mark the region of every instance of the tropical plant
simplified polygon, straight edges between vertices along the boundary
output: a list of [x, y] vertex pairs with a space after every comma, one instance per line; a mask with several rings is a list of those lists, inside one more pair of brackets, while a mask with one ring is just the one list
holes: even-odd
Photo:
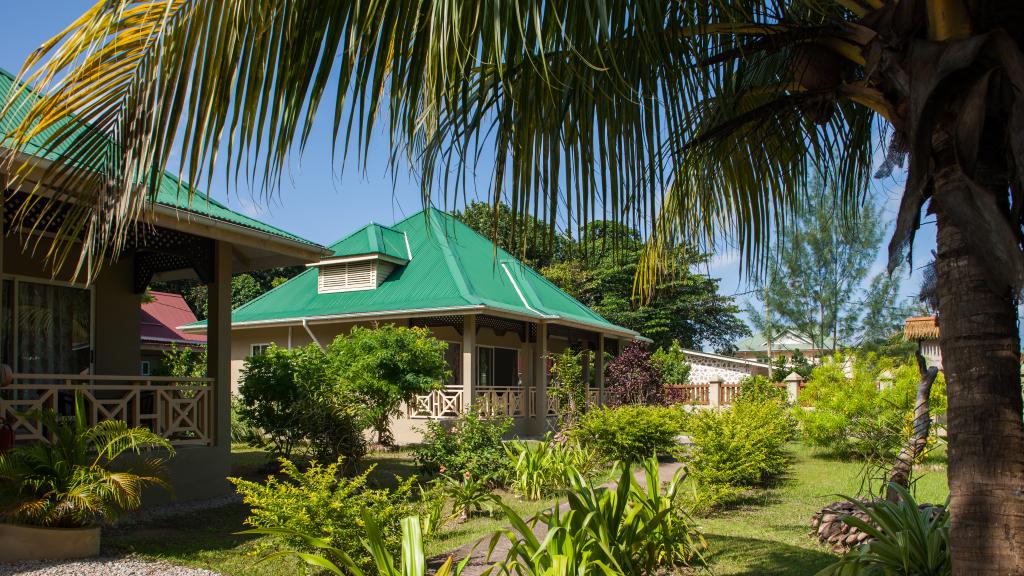
[[587, 410], [588, 396], [588, 384], [584, 379], [584, 365], [589, 362], [591, 357], [589, 351], [576, 351], [567, 347], [562, 353], [549, 355], [551, 363], [549, 371], [551, 378], [548, 390], [548, 395], [555, 403], [560, 428], [564, 430], [570, 430]]
[[[6, 453], [0, 453], [0, 514], [15, 523], [52, 527], [72, 528], [90, 526], [98, 522], [116, 520], [121, 514], [140, 508], [143, 490], [152, 485], [170, 489], [164, 478], [164, 463], [175, 454], [170, 442], [145, 428], [131, 428], [123, 420], [103, 420], [91, 426], [87, 422], [84, 398], [76, 392], [73, 414], [68, 418], [53, 411], [32, 412], [24, 417], [53, 433], [53, 440], [19, 446]], [[151, 455], [152, 449], [165, 451], [167, 455]]]
[[555, 440], [552, 434], [548, 432], [542, 441], [528, 441], [516, 440], [505, 443], [505, 449], [509, 459], [513, 461], [509, 475], [511, 479], [510, 488], [522, 498], [537, 500], [549, 494], [567, 487], [567, 474], [570, 468], [588, 476], [600, 465], [601, 460], [595, 449], [585, 448], [576, 442], [562, 442]]
[[[500, 566], [508, 574], [653, 574], [662, 569], [673, 567], [690, 567], [703, 564], [706, 545], [700, 533], [693, 528], [675, 500], [684, 478], [681, 468], [662, 491], [656, 457], [644, 461], [645, 478], [643, 485], [633, 476], [631, 465], [616, 464], [617, 484], [613, 487], [596, 486], [577, 470], [568, 470], [567, 510], [555, 506], [526, 521], [511, 508], [501, 504], [511, 528], [497, 531], [490, 540], [491, 551], [499, 540], [506, 537], [512, 544]], [[538, 522], [545, 525], [547, 534], [542, 541], [536, 537], [533, 528]]]
[[[78, 270], [99, 272], [105, 259], [124, 246], [158, 190], [175, 141], [181, 143], [178, 171], [210, 183], [216, 165], [250, 177], [266, 190], [278, 186], [291, 149], [304, 149], [317, 118], [330, 118], [334, 139], [367, 163], [378, 120], [386, 117], [391, 160], [416, 162], [424, 198], [459, 199], [470, 174], [492, 158], [491, 200], [510, 197], [514, 216], [532, 212], [550, 223], [610, 216], [621, 222], [653, 222], [653, 237], [636, 281], [642, 291], [672, 269], [671, 255], [680, 243], [717, 248], [733, 241], [750, 272], [760, 272], [773, 235], [786, 226], [808, 197], [809, 173], [820, 175], [843, 219], [857, 213], [872, 175], [886, 176], [906, 161], [908, 175], [890, 246], [890, 270], [906, 255], [927, 205], [937, 228], [936, 264], [945, 370], [951, 386], [950, 487], [953, 499], [976, 503], [954, 518], [952, 546], [956, 574], [1005, 574], [1024, 564], [1024, 516], [1004, 502], [1024, 474], [1024, 436], [1015, 294], [1024, 284], [1021, 209], [1024, 178], [1022, 22], [1017, 0], [739, 0], [735, 1], [600, 0], [597, 6], [568, 2], [469, 3], [445, 1], [372, 3], [214, 2], [206, 0], [116, 0], [99, 2], [29, 57], [19, 77], [33, 88], [15, 89], [4, 113], [14, 115], [6, 142], [9, 188], [27, 192], [21, 208], [12, 210], [14, 226], [50, 230], [58, 205], [62, 216], [48, 253], [55, 270], [78, 254]], [[989, 538], [991, 523], [1007, 527]], [[971, 398], [990, 398], [983, 411]], [[320, 114], [325, 101], [335, 112]]]
[[323, 462], [343, 461], [347, 472], [351, 472], [366, 452], [367, 447], [363, 432], [365, 421], [359, 399], [341, 382], [334, 363], [315, 343], [304, 347], [287, 350], [273, 345], [262, 354], [246, 358], [240, 377], [240, 399], [235, 410], [239, 426], [251, 429], [245, 440], [253, 446], [269, 449], [274, 456], [290, 458], [295, 452]]
[[424, 471], [461, 479], [465, 473], [492, 486], [503, 485], [507, 477], [509, 466], [502, 444], [502, 438], [512, 426], [512, 419], [505, 416], [490, 416], [482, 412], [478, 406], [472, 406], [470, 410], [454, 421], [427, 421], [420, 445], [415, 448], [415, 456], [419, 465]]
[[391, 324], [372, 328], [355, 327], [347, 334], [339, 335], [328, 347], [327, 354], [339, 379], [343, 382], [347, 391], [355, 396], [367, 419], [368, 424], [378, 433], [378, 443], [389, 445], [394, 442], [389, 428], [391, 419], [398, 415], [402, 402], [411, 402], [415, 395], [429, 392], [447, 379], [449, 371], [444, 355], [447, 343], [433, 337], [429, 329], [418, 327], [398, 327]]
[[418, 498], [415, 504], [421, 526], [423, 538], [429, 538], [456, 517], [449, 509], [449, 500], [443, 488], [432, 482], [428, 487], [418, 486]]
[[785, 446], [794, 433], [794, 425], [783, 402], [776, 400], [738, 400], [731, 409], [701, 411], [687, 420], [687, 431], [694, 446], [688, 462], [690, 473], [696, 484], [702, 487], [722, 487], [726, 489], [719, 493], [726, 495], [733, 491], [727, 489], [754, 486], [785, 473], [791, 463]]
[[188, 346], [179, 346], [172, 342], [169, 348], [162, 353], [161, 372], [169, 376], [184, 378], [192, 378], [205, 377], [207, 373], [207, 351], [205, 347], [198, 350]]
[[869, 522], [850, 516], [843, 521], [869, 535], [869, 539], [852, 550], [835, 563], [818, 572], [818, 576], [852, 576], [874, 574], [909, 576], [947, 576], [953, 572], [950, 554], [950, 516], [947, 506], [919, 506], [908, 490], [896, 484], [891, 484], [891, 489], [900, 494], [897, 502], [883, 500], [865, 503], [857, 499], [848, 499], [868, 516]]
[[461, 478], [442, 476], [436, 480], [442, 493], [447, 497], [451, 504], [451, 511], [453, 516], [458, 516], [462, 521], [466, 521], [475, 513], [485, 512], [489, 514], [492, 510], [492, 504], [499, 499], [493, 494], [492, 489], [486, 481], [473, 477], [469, 472], [465, 472]]
[[785, 389], [776, 385], [766, 377], [762, 376], [749, 376], [741, 379], [739, 390], [737, 394], [737, 402], [749, 402], [760, 403], [772, 401], [782, 403], [788, 402], [788, 397]]
[[608, 363], [606, 376], [607, 402], [609, 406], [630, 405], [643, 405], [660, 404], [664, 402], [664, 390], [660, 372], [645, 344], [639, 341], [633, 341], [625, 346], [621, 353]]
[[[427, 562], [424, 551], [420, 519], [414, 515], [401, 519], [401, 561], [397, 567], [394, 562], [394, 557], [386, 535], [370, 512], [364, 511], [362, 519], [365, 527], [365, 537], [361, 538], [362, 547], [368, 555], [369, 563], [376, 572], [365, 570], [367, 562], [357, 562], [345, 551], [334, 546], [327, 540], [289, 529], [271, 528], [248, 530], [240, 533], [272, 536], [303, 543], [303, 549], [316, 551], [311, 553], [301, 550], [282, 550], [264, 557], [261, 562], [280, 556], [294, 555], [310, 566], [340, 576], [365, 576], [370, 573], [379, 576], [426, 576]], [[472, 556], [468, 555], [456, 565], [450, 555], [432, 576], [459, 576]]]
[[651, 361], [659, 373], [661, 383], [667, 385], [683, 385], [688, 384], [691, 370], [691, 366], [687, 360], [684, 350], [678, 341], [673, 341], [668, 348], [658, 348], [651, 356]]
[[570, 437], [582, 445], [594, 449], [604, 460], [639, 461], [653, 454], [673, 454], [678, 448], [678, 436], [682, 433], [684, 414], [679, 407], [629, 405], [615, 408], [606, 407], [590, 411], [570, 433]]
[[394, 490], [368, 488], [366, 479], [375, 467], [370, 467], [359, 475], [349, 478], [339, 477], [340, 461], [326, 466], [313, 462], [304, 470], [299, 470], [292, 462], [282, 458], [279, 462], [283, 477], [270, 476], [264, 483], [229, 477], [251, 512], [245, 525], [261, 530], [276, 531], [277, 539], [258, 542], [257, 549], [263, 552], [274, 548], [314, 553], [318, 547], [309, 545], [309, 536], [358, 558], [364, 568], [372, 567], [372, 561], [362, 553], [362, 538], [368, 529], [363, 512], [372, 511], [385, 548], [396, 552], [400, 545], [399, 520], [413, 513], [410, 495], [415, 476], [402, 480]]

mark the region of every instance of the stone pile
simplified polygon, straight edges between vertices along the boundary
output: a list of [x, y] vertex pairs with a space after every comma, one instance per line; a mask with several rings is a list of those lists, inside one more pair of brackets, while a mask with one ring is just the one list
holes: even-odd
[[[867, 533], [844, 522], [842, 518], [850, 516], [857, 518], [866, 523], [872, 523], [868, 515], [851, 501], [841, 501], [832, 503], [813, 515], [811, 521], [812, 535], [836, 553], [843, 554], [871, 539]], [[943, 512], [943, 507], [930, 504], [920, 504], [918, 508], [930, 512], [930, 519]], [[857, 500], [862, 504], [870, 504], [870, 500], [863, 498]]]

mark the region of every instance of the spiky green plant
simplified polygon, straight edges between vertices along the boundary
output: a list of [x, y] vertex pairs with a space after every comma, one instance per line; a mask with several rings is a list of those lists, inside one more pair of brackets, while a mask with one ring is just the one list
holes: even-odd
[[[0, 512], [12, 522], [49, 527], [81, 527], [115, 519], [125, 512], [137, 509], [141, 504], [142, 491], [150, 485], [170, 489], [164, 478], [164, 463], [175, 453], [169, 442], [145, 428], [131, 428], [122, 420], [103, 420], [89, 427], [86, 417], [84, 398], [76, 393], [73, 416], [63, 417], [51, 410], [26, 414], [24, 418], [36, 421], [53, 434], [53, 442], [39, 442], [17, 447], [8, 453], [0, 455]], [[166, 450], [166, 456], [142, 455], [153, 450]], [[127, 455], [136, 455], [136, 458], [122, 458]]]
[[889, 488], [899, 494], [898, 502], [884, 501], [864, 503], [859, 500], [847, 498], [869, 516], [869, 523], [854, 517], [844, 517], [844, 522], [868, 534], [871, 539], [854, 548], [838, 561], [819, 572], [817, 576], [947, 576], [952, 573], [952, 563], [950, 555], [950, 516], [946, 505], [940, 510], [929, 508], [922, 509], [907, 489], [892, 483]]
[[[362, 540], [363, 547], [372, 559], [377, 576], [427, 576], [426, 560], [419, 516], [404, 517], [401, 521], [402, 533], [400, 563], [396, 566], [393, 554], [389, 549], [382, 531], [370, 510], [363, 513], [366, 535]], [[322, 551], [317, 553], [288, 550], [276, 552], [263, 558], [261, 562], [280, 556], [296, 556], [310, 566], [340, 576], [367, 576], [367, 572], [344, 551], [332, 546], [327, 540], [310, 536], [293, 530], [276, 528], [267, 528], [244, 531], [240, 534], [256, 534], [282, 537], [293, 540], [298, 539], [304, 541], [309, 548]], [[432, 576], [459, 576], [471, 557], [467, 556], [456, 565], [451, 556], [434, 572]]]

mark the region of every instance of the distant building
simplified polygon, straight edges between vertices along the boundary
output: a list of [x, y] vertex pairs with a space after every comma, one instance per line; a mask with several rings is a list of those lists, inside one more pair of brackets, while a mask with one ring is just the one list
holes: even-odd
[[753, 360], [759, 360], [769, 356], [769, 347], [771, 351], [770, 358], [774, 359], [780, 357], [791, 358], [798, 349], [809, 361], [832, 353], [831, 338], [826, 344], [826, 348], [818, 348], [808, 339], [790, 331], [786, 331], [771, 342], [770, 347], [768, 341], [763, 335], [759, 334], [746, 338], [738, 342], [736, 355], [741, 358]]
[[737, 384], [744, 378], [750, 376], [769, 376], [772, 368], [767, 364], [747, 359], [691, 350], [686, 349], [684, 353], [691, 368], [689, 384], [706, 384], [712, 381], [718, 381], [724, 384]]
[[188, 334], [177, 329], [178, 326], [196, 322], [197, 318], [181, 295], [172, 293], [149, 291], [151, 300], [142, 304], [140, 312], [140, 332], [141, 348], [140, 375], [160, 374], [162, 370], [163, 353], [174, 345], [178, 347], [202, 348], [206, 346], [206, 336], [201, 334]]
[[938, 320], [936, 316], [928, 316], [912, 317], [905, 319], [904, 336], [907, 341], [917, 341], [919, 351], [925, 359], [928, 365], [942, 368], [942, 356], [939, 344], [939, 337], [940, 333]]

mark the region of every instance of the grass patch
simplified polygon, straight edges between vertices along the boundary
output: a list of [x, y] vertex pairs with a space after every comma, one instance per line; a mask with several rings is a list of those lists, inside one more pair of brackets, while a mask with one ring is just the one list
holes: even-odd
[[[790, 475], [770, 488], [753, 491], [731, 507], [699, 520], [704, 530], [712, 552], [712, 566], [716, 576], [737, 575], [805, 575], [814, 573], [835, 560], [834, 556], [809, 536], [811, 515], [827, 504], [841, 499], [840, 495], [856, 496], [861, 490], [862, 463], [844, 461], [819, 457], [806, 447], [798, 444], [791, 446], [794, 462]], [[934, 458], [917, 477], [916, 496], [920, 502], [945, 502], [948, 492], [944, 462]]]
[[[794, 462], [789, 475], [767, 488], [750, 491], [727, 508], [713, 513], [711, 517], [694, 520], [703, 528], [711, 548], [711, 568], [716, 576], [741, 575], [805, 575], [815, 573], [836, 558], [808, 535], [811, 515], [826, 504], [840, 499], [840, 494], [855, 495], [861, 492], [862, 463], [824, 457], [797, 443], [790, 446]], [[294, 559], [280, 559], [258, 564], [254, 555], [255, 537], [233, 534], [243, 529], [248, 510], [244, 504], [233, 504], [218, 509], [184, 514], [142, 526], [104, 532], [104, 545], [106, 552], [131, 552], [145, 558], [164, 560], [173, 564], [205, 568], [229, 576], [279, 576], [301, 574], [302, 569]], [[504, 525], [500, 516], [478, 515], [463, 523], [452, 522], [427, 543], [427, 556], [438, 556], [481, 539]], [[918, 472], [915, 494], [920, 502], [945, 502], [948, 493], [944, 453], [933, 453]], [[417, 472], [410, 452], [372, 453], [362, 466], [378, 465], [370, 479], [377, 486], [393, 486], [395, 476], [406, 476]], [[233, 451], [233, 474], [259, 480], [267, 475], [260, 471], [266, 460], [261, 452], [249, 449]], [[523, 501], [506, 492], [496, 492], [525, 518], [555, 503], [552, 499], [535, 502]]]

